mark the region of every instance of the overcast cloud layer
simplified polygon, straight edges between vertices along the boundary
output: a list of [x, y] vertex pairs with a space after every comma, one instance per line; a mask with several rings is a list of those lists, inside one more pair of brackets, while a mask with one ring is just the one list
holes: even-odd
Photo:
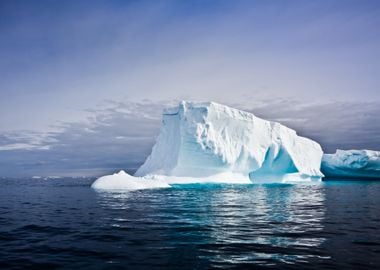
[[380, 2], [368, 0], [324, 1], [243, 1], [204, 0], [180, 1], [171, 0], [143, 1], [33, 1], [9, 0], [0, 3], [0, 175], [96, 175], [121, 169], [135, 170], [148, 155], [159, 129], [162, 108], [180, 100], [215, 101], [250, 111], [263, 118], [278, 121], [321, 143], [326, 152], [333, 152], [337, 148], [363, 148], [380, 150], [379, 92], [380, 78]]
[[[177, 103], [165, 101], [159, 102], [144, 101], [140, 103], [126, 102], [105, 102], [101, 108], [91, 111], [91, 116], [83, 122], [64, 123], [56, 127], [57, 131], [45, 133], [27, 132], [3, 133], [0, 139], [0, 175], [13, 176], [44, 175], [95, 176], [123, 169], [132, 173], [140, 166], [149, 154], [159, 131], [162, 109], [166, 106], [170, 106]], [[344, 149], [367, 148], [379, 150], [380, 110], [380, 103], [326, 103], [322, 104], [314, 103], [307, 104], [292, 100], [272, 100], [253, 101], [251, 105], [243, 104], [229, 104], [232, 106], [250, 111], [258, 116], [283, 123], [297, 130], [299, 135], [306, 136], [316, 140], [321, 143], [326, 152], [334, 152], [336, 148]]]

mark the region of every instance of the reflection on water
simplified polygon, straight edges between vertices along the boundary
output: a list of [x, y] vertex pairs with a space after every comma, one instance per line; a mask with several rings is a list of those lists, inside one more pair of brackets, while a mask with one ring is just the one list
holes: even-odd
[[217, 268], [262, 269], [380, 269], [380, 182], [350, 181], [325, 182], [312, 184], [283, 185], [193, 185], [179, 186], [167, 189], [116, 193], [99, 193], [90, 188], [92, 179], [63, 179], [48, 181], [40, 179], [15, 179], [2, 181], [0, 191], [0, 269], [203, 269]]
[[[330, 256], [323, 255], [319, 248], [326, 238], [317, 233], [322, 230], [325, 211], [323, 190], [320, 183], [304, 185], [277, 184], [265, 185], [194, 185], [180, 186], [169, 189], [127, 192], [122, 193], [102, 192], [98, 193], [98, 203], [113, 214], [110, 221], [110, 226], [135, 231], [135, 240], [143, 242], [154, 250], [169, 248], [177, 252], [187, 250], [179, 256], [183, 259], [207, 262], [211, 266], [220, 266], [231, 264], [253, 263], [259, 265], [275, 265], [279, 263], [288, 263], [307, 262], [313, 259], [318, 260], [328, 259]], [[158, 244], [150, 239], [160, 240]]]

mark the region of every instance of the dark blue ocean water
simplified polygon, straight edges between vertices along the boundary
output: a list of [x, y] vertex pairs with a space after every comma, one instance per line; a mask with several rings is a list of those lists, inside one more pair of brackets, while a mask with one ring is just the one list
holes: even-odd
[[2, 179], [0, 183], [0, 269], [7, 269], [208, 269], [212, 268], [313, 269], [380, 269], [380, 182], [352, 181], [332, 181], [309, 185], [196, 185], [178, 186], [170, 189], [148, 190], [119, 193], [97, 192], [89, 187], [93, 179]]

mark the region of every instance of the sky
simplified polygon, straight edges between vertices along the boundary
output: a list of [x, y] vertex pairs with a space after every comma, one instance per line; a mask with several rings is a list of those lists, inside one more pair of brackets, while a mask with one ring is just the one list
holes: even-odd
[[263, 118], [277, 121], [297, 130], [298, 134], [318, 140], [325, 152], [331, 153], [338, 149], [369, 149], [380, 150], [380, 31], [380, 2], [375, 0], [260, 1], [162, 0], [138, 1], [79, 1], [37, 0], [31, 1], [1, 0], [0, 8], [0, 176], [59, 175], [99, 175], [122, 169], [132, 172], [137, 169], [149, 154], [160, 127], [162, 108], [176, 104], [179, 100], [214, 101], [249, 111]]

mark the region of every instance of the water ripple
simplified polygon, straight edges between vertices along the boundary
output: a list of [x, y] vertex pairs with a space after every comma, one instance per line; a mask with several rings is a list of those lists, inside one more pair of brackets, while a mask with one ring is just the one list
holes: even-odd
[[169, 269], [249, 268], [316, 269], [354, 268], [358, 269], [379, 268], [380, 240], [380, 184], [372, 183], [355, 184], [323, 183], [312, 185], [201, 185], [176, 186], [170, 189], [127, 192], [96, 192], [88, 187], [91, 182], [79, 183], [69, 181], [63, 183], [55, 181], [22, 182], [17, 184], [9, 181], [0, 191], [0, 265], [6, 269], [41, 268], [81, 268], [102, 269], [106, 268]]

